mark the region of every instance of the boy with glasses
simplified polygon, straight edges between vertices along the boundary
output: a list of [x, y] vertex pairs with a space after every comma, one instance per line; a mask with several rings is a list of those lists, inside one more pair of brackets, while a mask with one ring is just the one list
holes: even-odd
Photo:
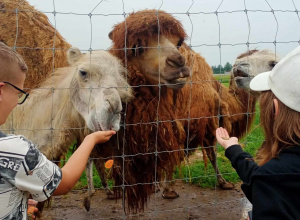
[[29, 95], [28, 93], [21, 89], [16, 86], [15, 86], [12, 84], [8, 82], [4, 82], [6, 81], [2, 82], [11, 86], [17, 90], [19, 91], [18, 98], [18, 103], [19, 105], [25, 102], [25, 101]]
[[[19, 135], [7, 135], [1, 132], [0, 133], [0, 219], [27, 219], [28, 196], [29, 192], [36, 201], [43, 201], [47, 199], [52, 195], [62, 195], [68, 193], [74, 186], [80, 177], [85, 168], [89, 156], [94, 146], [98, 143], [102, 143], [108, 141], [115, 131], [99, 131], [86, 136], [80, 147], [76, 150], [62, 169], [58, 167], [39, 152], [35, 145], [24, 137]], [[27, 66], [21, 56], [4, 44], [0, 42], [0, 125], [4, 124], [9, 115], [16, 106], [25, 102], [29, 94], [23, 90], [23, 86], [27, 70]]]

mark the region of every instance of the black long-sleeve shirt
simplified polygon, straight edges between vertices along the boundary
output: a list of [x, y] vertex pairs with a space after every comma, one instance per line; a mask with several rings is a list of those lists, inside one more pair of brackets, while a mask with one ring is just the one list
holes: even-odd
[[263, 220], [275, 219], [281, 220], [300, 219], [300, 146], [294, 146], [281, 151], [278, 158], [271, 159], [271, 160], [262, 166], [258, 166], [251, 155], [243, 151], [240, 145], [234, 145], [226, 149], [225, 154], [227, 158], [231, 161], [233, 168], [235, 168], [243, 183], [241, 187], [246, 196], [253, 206], [253, 219], [256, 220], [262, 219]]

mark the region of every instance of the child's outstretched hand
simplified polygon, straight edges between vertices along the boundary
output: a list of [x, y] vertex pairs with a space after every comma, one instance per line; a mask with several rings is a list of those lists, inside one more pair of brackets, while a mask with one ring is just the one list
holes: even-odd
[[237, 144], [238, 144], [238, 138], [234, 137], [232, 137], [230, 138], [228, 134], [227, 130], [221, 127], [216, 130], [216, 134], [217, 142], [225, 149], [226, 149], [231, 146]]
[[116, 134], [116, 132], [114, 131], [98, 131], [93, 133], [92, 133], [87, 136], [87, 137], [92, 138], [95, 144], [99, 143], [98, 144], [106, 142], [110, 139], [112, 135]]

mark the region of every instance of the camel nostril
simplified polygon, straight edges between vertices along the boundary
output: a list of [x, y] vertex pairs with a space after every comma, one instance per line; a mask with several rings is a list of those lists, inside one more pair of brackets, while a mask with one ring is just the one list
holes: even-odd
[[234, 65], [233, 68], [233, 75], [236, 77], [240, 76], [241, 77], [248, 77], [249, 75], [249, 69], [250, 65], [245, 63], [240, 63], [242, 64]]

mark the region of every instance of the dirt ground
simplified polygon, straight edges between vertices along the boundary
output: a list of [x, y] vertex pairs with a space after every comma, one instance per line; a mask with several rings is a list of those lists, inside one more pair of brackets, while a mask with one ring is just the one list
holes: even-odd
[[125, 215], [122, 208], [122, 200], [115, 201], [106, 199], [104, 190], [97, 190], [93, 197], [90, 211], [88, 213], [83, 206], [83, 199], [85, 195], [85, 191], [72, 192], [65, 196], [54, 197], [51, 208], [45, 208], [43, 215], [43, 220], [49, 220], [70, 219], [74, 220], [89, 219], [134, 219], [147, 220], [145, 219], [178, 220], [185, 219], [194, 220], [198, 219], [202, 220], [212, 220], [216, 219], [221, 220], [238, 220], [245, 219], [244, 215], [245, 209], [249, 209], [249, 204], [245, 198], [240, 188], [240, 185], [236, 185], [235, 189], [231, 190], [211, 189], [204, 189], [193, 185], [177, 182], [176, 185], [176, 189], [180, 196], [180, 197], [174, 200], [169, 200], [163, 199], [160, 192], [156, 193], [152, 195], [148, 204], [143, 213], [139, 213], [135, 215]]

